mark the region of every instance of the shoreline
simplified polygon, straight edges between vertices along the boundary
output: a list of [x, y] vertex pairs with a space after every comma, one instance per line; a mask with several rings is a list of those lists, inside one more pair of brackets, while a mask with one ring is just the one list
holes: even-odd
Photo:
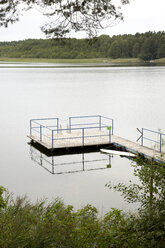
[[146, 62], [138, 58], [120, 58], [116, 59], [104, 58], [100, 58], [82, 59], [53, 59], [35, 58], [0, 58], [0, 63], [38, 63], [59, 64], [95, 64], [108, 66], [109, 65], [152, 65], [165, 65], [165, 58], [155, 60]]

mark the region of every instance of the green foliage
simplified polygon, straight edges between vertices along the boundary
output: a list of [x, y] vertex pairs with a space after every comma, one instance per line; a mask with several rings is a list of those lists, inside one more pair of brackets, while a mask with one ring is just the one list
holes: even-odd
[[5, 199], [1, 197], [5, 189], [0, 186], [0, 247], [5, 248], [95, 248], [159, 248], [164, 248], [165, 240], [165, 163], [157, 164], [153, 161], [145, 160], [138, 156], [133, 164], [135, 176], [138, 176], [140, 184], [132, 184], [126, 185], [122, 183], [116, 185], [106, 184], [111, 189], [121, 192], [125, 199], [129, 202], [135, 202], [139, 201], [141, 205], [139, 209], [136, 213], [126, 213], [117, 209], [112, 209], [103, 217], [99, 219], [97, 210], [94, 206], [88, 205], [79, 210], [75, 211], [71, 205], [65, 206], [63, 202], [57, 199], [50, 203], [43, 200], [33, 204], [25, 197], [18, 197], [14, 200], [11, 196], [7, 195]]
[[155, 38], [154, 37], [150, 37], [146, 39], [145, 40], [141, 48], [141, 52], [140, 56], [143, 60], [147, 61], [156, 59], [158, 47], [157, 46], [157, 42]]
[[138, 240], [139, 247], [149, 247], [147, 248], [156, 247], [160, 247], [160, 248], [164, 247], [165, 241], [165, 163], [159, 164], [156, 163], [152, 160], [150, 161], [140, 157], [137, 157], [135, 165], [133, 163], [135, 177], [137, 175], [140, 181], [140, 184], [134, 184], [130, 181], [130, 185], [126, 185], [122, 183], [116, 185], [106, 184], [109, 188], [114, 190], [120, 192], [128, 202], [135, 202], [139, 201], [141, 203], [141, 207], [139, 209], [138, 214], [135, 219], [136, 223], [136, 227], [137, 235], [135, 236]]
[[[30, 203], [26, 197], [17, 197], [14, 201], [11, 196], [6, 198], [6, 203], [0, 210], [0, 247], [7, 248], [53, 248], [109, 248], [127, 248], [131, 247], [140, 248], [163, 248], [165, 240], [165, 186], [165, 167], [149, 163], [138, 158], [135, 168], [135, 172], [139, 177], [142, 183], [141, 188], [125, 187], [121, 184], [116, 186], [115, 190], [119, 189], [119, 191], [129, 196], [128, 200], [133, 199], [141, 201], [142, 205], [138, 212], [134, 213], [126, 213], [117, 209], [112, 209], [102, 218], [98, 217], [97, 209], [89, 204], [80, 210], [74, 211], [73, 206], [65, 206], [58, 198], [49, 204], [47, 201], [40, 201], [34, 204]], [[136, 197], [142, 189], [143, 193], [140, 198]], [[153, 178], [151, 187], [151, 177]]]
[[116, 248], [137, 247], [143, 247], [139, 245], [138, 244], [139, 240], [137, 239], [136, 230], [136, 225], [137, 217], [132, 214], [125, 214], [121, 211], [116, 209], [112, 209], [109, 213], [106, 214], [104, 218], [101, 222], [100, 230], [98, 240], [98, 246], [96, 247], [103, 248]]
[[115, 59], [120, 58], [140, 58], [146, 61], [157, 59], [165, 57], [165, 32], [152, 33], [154, 32], [146, 32], [148, 33], [140, 34], [138, 33], [134, 35], [121, 35], [110, 37], [107, 35], [101, 35], [100, 37], [91, 39], [74, 39], [76, 38], [68, 39], [59, 39], [35, 40], [31, 39], [23, 41], [13, 42], [0, 42], [0, 57], [13, 58], [36, 58], [59, 59], [78, 59], [101, 58], [111, 58]]
[[113, 42], [110, 48], [109, 56], [115, 59], [118, 58], [120, 58], [121, 52], [120, 42], [117, 40]]
[[42, 201], [35, 204], [31, 204], [26, 197], [22, 198], [17, 197], [16, 201], [10, 198], [6, 206], [3, 211], [0, 211], [0, 247], [7, 248], [19, 247], [20, 248], [47, 248], [52, 247], [71, 248], [69, 247], [78, 248], [91, 248], [96, 247], [100, 248], [109, 247], [127, 247], [128, 241], [128, 236], [130, 236], [130, 245], [134, 240], [134, 236], [129, 235], [130, 231], [130, 225], [133, 226], [132, 215], [128, 217], [119, 210], [112, 209], [102, 220], [99, 220], [96, 208], [88, 205], [74, 213], [72, 206], [66, 206], [58, 199], [47, 205], [46, 202]]
[[5, 187], [4, 189], [1, 185], [0, 188], [0, 209], [5, 207], [6, 204], [4, 199], [3, 196], [2, 196], [5, 191]]
[[19, 20], [20, 15], [21, 15], [26, 11], [32, 8], [38, 9], [43, 15], [48, 17], [48, 22], [41, 29], [47, 36], [52, 37], [64, 37], [73, 30], [76, 32], [81, 31], [85, 31], [88, 36], [91, 37], [96, 36], [99, 29], [103, 29], [113, 24], [118, 20], [123, 20], [123, 16], [120, 10], [122, 5], [128, 4], [130, 0], [120, 0], [116, 2], [104, 0], [70, 0], [68, 1], [62, 0], [6, 0], [0, 0], [0, 26], [7, 27], [9, 23], [13, 23]]
[[157, 58], [165, 58], [165, 40], [163, 44], [159, 44], [157, 51]]

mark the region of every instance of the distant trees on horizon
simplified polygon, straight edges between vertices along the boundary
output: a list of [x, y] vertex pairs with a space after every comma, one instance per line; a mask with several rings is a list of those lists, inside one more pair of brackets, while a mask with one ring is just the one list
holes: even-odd
[[111, 37], [107, 35], [102, 35], [96, 38], [88, 39], [65, 38], [59, 39], [31, 39], [20, 41], [4, 42], [0, 42], [0, 57], [13, 58], [37, 58], [60, 59], [76, 59], [99, 58], [111, 58], [115, 59], [120, 58], [140, 58], [144, 60], [144, 61], [148, 61], [165, 57], [165, 32], [148, 32], [144, 33], [136, 33], [135, 35], [127, 34], [123, 35], [119, 35]]

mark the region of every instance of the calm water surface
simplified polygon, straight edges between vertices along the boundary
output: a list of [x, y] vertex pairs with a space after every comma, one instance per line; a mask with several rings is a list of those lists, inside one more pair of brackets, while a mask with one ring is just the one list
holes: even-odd
[[[50, 200], [59, 196], [67, 204], [73, 204], [76, 209], [81, 207], [88, 203], [95, 205], [101, 213], [107, 212], [110, 208], [133, 209], [138, 206], [128, 205], [119, 194], [108, 189], [104, 186], [109, 181], [114, 184], [121, 182], [128, 182], [131, 178], [135, 183], [138, 179], [134, 178], [131, 163], [128, 159], [115, 156], [112, 158], [103, 154], [98, 153], [79, 154], [54, 157], [54, 168], [52, 165], [52, 158], [47, 157], [34, 148], [28, 145], [29, 121], [31, 118], [54, 117], [60, 117], [64, 129], [66, 126], [66, 120], [69, 116], [80, 115], [90, 115], [99, 114], [113, 118], [115, 122], [115, 134], [135, 141], [137, 137], [136, 127], [144, 127], [156, 130], [159, 128], [165, 133], [165, 120], [163, 111], [165, 104], [165, 67], [138, 67], [74, 68], [23, 68], [23, 66], [15, 68], [11, 65], [8, 69], [3, 65], [0, 69], [0, 112], [1, 116], [0, 131], [0, 184], [9, 189], [9, 191], [19, 195], [27, 194], [31, 200], [35, 200], [42, 197], [46, 197]], [[111, 163], [111, 168], [106, 167]]]

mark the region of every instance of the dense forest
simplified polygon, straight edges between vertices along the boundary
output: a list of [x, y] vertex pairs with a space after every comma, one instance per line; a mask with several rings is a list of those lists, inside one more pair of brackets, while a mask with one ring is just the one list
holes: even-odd
[[62, 38], [64, 39], [30, 39], [22, 41], [0, 42], [0, 57], [7, 58], [37, 58], [60, 59], [73, 59], [96, 58], [111, 58], [115, 59], [120, 58], [140, 58], [146, 61], [154, 60], [165, 57], [165, 32], [147, 32], [142, 34], [138, 33], [134, 35], [119, 35], [111, 37], [107, 35], [102, 35], [96, 38], [90, 39]]

